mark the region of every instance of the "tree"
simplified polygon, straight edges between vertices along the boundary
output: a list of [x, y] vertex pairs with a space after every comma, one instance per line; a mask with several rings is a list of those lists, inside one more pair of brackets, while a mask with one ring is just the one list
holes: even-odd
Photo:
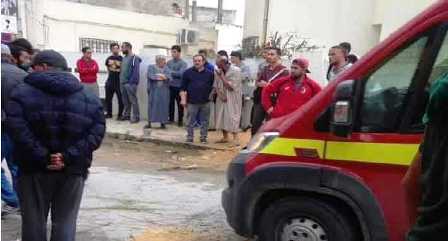
[[277, 31], [268, 37], [268, 42], [263, 45], [258, 45], [258, 40], [259, 38], [255, 36], [249, 37], [243, 40], [243, 57], [257, 57], [261, 56], [264, 47], [275, 47], [280, 48], [282, 52], [282, 56], [286, 56], [290, 59], [294, 56], [299, 52], [306, 52], [322, 48], [325, 46], [320, 46], [313, 44], [310, 38], [302, 37], [298, 33], [294, 32], [289, 32], [281, 34]]
[[298, 33], [294, 32], [288, 32], [281, 35], [278, 31], [269, 37], [269, 41], [267, 45], [270, 46], [280, 48], [282, 52], [282, 56], [286, 56], [290, 59], [294, 56], [299, 52], [307, 52], [325, 47], [324, 46], [320, 46], [313, 44], [310, 38], [302, 37]]

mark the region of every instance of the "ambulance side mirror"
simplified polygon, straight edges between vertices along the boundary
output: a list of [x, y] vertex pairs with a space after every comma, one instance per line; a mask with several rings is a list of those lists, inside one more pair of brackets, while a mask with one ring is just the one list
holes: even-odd
[[348, 80], [339, 84], [336, 88], [332, 110], [332, 117], [330, 123], [330, 130], [333, 135], [340, 137], [348, 137], [351, 133], [353, 125], [352, 117], [353, 107], [354, 84], [354, 80]]

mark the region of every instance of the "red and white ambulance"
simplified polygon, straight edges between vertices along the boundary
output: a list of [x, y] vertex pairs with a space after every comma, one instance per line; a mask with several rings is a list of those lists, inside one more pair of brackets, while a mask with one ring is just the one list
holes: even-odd
[[448, 71], [448, 1], [439, 1], [406, 24], [363, 57], [310, 101], [295, 112], [282, 118], [273, 119], [266, 123], [246, 148], [231, 163], [228, 170], [228, 188], [223, 192], [222, 201], [229, 223], [239, 235], [250, 237], [257, 236], [262, 241], [288, 241], [292, 240], [311, 241], [388, 241], [403, 241], [409, 227], [403, 189], [401, 181], [411, 161], [417, 152], [424, 128], [421, 120], [428, 100], [428, 91], [432, 81]]

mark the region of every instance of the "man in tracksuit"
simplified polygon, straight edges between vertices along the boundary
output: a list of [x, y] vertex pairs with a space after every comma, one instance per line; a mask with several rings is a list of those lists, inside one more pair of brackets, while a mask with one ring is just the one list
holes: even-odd
[[[270, 118], [277, 118], [292, 113], [306, 103], [317, 94], [321, 91], [321, 87], [306, 74], [309, 73], [309, 60], [302, 58], [297, 58], [292, 61], [290, 69], [290, 75], [280, 78], [275, 81], [268, 84], [262, 91], [262, 104], [266, 112]], [[276, 101], [274, 104], [271, 97], [274, 93], [277, 97]]]

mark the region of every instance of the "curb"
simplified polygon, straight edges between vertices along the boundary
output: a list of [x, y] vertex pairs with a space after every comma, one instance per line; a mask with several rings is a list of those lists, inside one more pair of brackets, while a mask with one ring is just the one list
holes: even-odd
[[231, 148], [221, 147], [211, 146], [204, 144], [195, 143], [191, 143], [176, 141], [165, 140], [156, 138], [154, 138], [147, 136], [136, 136], [129, 134], [107, 132], [105, 137], [122, 140], [128, 141], [143, 142], [153, 143], [157, 144], [173, 146], [179, 147], [180, 146], [186, 148], [201, 150], [214, 150], [225, 151], [234, 150]]

